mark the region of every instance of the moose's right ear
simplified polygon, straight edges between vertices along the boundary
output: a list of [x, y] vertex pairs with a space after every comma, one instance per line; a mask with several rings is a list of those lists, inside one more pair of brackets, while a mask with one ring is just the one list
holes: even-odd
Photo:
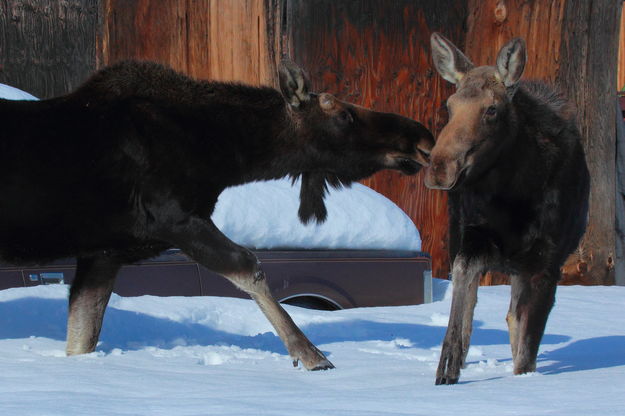
[[280, 64], [279, 69], [279, 81], [281, 92], [288, 104], [295, 108], [299, 108], [301, 104], [310, 100], [309, 87], [309, 82], [307, 77], [303, 70], [293, 62], [287, 59], [283, 59]]
[[433, 61], [436, 68], [440, 75], [446, 80], [456, 85], [464, 76], [474, 66], [468, 58], [446, 38], [440, 34], [435, 32], [431, 36], [431, 46]]

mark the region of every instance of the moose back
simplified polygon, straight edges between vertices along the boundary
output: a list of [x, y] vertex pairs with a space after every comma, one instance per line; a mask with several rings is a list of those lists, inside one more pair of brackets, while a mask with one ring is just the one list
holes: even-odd
[[284, 61], [279, 68], [280, 91], [236, 84], [196, 81], [154, 63], [124, 62], [98, 72], [73, 93], [46, 101], [0, 101], [0, 261], [17, 264], [43, 264], [62, 257], [77, 257], [76, 275], [70, 291], [67, 342], [68, 355], [94, 351], [116, 274], [122, 265], [152, 257], [175, 245], [204, 266], [220, 274], [248, 293], [259, 305], [280, 336], [295, 364], [299, 361], [309, 370], [334, 367], [307, 338], [270, 294], [259, 260], [248, 250], [227, 239], [210, 220], [218, 195], [227, 187], [251, 181], [272, 179], [287, 176], [302, 177], [300, 218], [304, 221], [325, 219], [324, 193], [328, 184], [335, 186], [347, 185], [383, 169], [394, 169], [413, 175], [426, 163], [434, 141], [428, 130], [415, 121], [393, 114], [376, 112], [343, 102], [328, 93], [313, 94], [303, 71], [290, 61]]

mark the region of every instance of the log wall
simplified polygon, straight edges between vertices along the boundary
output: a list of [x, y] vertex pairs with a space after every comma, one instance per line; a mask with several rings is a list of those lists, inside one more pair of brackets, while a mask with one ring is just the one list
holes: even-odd
[[99, 67], [127, 59], [138, 59], [155, 61], [171, 66], [196, 78], [244, 82], [254, 85], [274, 85], [275, 64], [272, 50], [268, 47], [270, 34], [273, 29], [268, 28], [268, 18], [264, 1], [260, 0], [192, 0], [184, 2], [175, 0], [103, 0], [104, 19], [102, 33], [98, 47]]

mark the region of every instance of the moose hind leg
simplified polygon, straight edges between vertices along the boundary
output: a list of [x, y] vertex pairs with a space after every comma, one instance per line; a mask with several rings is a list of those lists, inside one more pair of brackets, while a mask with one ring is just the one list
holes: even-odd
[[508, 327], [511, 350], [513, 361], [517, 360], [516, 359], [518, 348], [518, 338], [519, 340], [518, 331], [519, 321], [516, 313], [519, 300], [523, 293], [528, 293], [529, 289], [525, 287], [529, 284], [528, 276], [512, 275], [510, 276], [511, 282], [511, 297], [509, 309], [505, 319]]
[[516, 344], [512, 346], [515, 375], [536, 371], [536, 360], [540, 343], [544, 332], [548, 316], [554, 304], [558, 278], [546, 272], [523, 279], [522, 277], [512, 280], [513, 288], [513, 293], [517, 293], [516, 305], [510, 305], [515, 308], [508, 313], [513, 315], [509, 321], [517, 334], [510, 339]]
[[261, 310], [273, 326], [284, 344], [295, 365], [300, 360], [307, 370], [317, 370], [334, 368], [331, 362], [308, 339], [296, 325], [287, 313], [273, 297], [267, 284], [265, 276], [255, 255], [245, 248], [234, 243], [221, 233], [211, 221], [197, 218], [192, 218], [184, 228], [172, 231], [164, 236], [170, 241], [208, 269], [215, 271], [225, 277], [251, 296], [259, 306]]
[[70, 290], [66, 350], [67, 355], [72, 355], [88, 353], [94, 351], [97, 343], [102, 325], [103, 316], [112, 291], [116, 275], [121, 265], [114, 259], [103, 256], [98, 257], [78, 258], [76, 274]]
[[459, 381], [460, 370], [464, 365], [470, 342], [474, 309], [477, 301], [477, 292], [479, 280], [484, 268], [483, 263], [478, 259], [468, 261], [462, 256], [457, 256], [454, 262], [452, 273], [453, 279], [453, 292], [451, 309], [448, 327], [443, 343], [439, 364], [436, 376], [436, 384], [455, 384]]
[[265, 278], [264, 272], [257, 267], [255, 271], [248, 273], [226, 276], [230, 280], [238, 287], [250, 295], [256, 302], [264, 314], [271, 323], [284, 343], [293, 361], [295, 367], [300, 360], [307, 370], [324, 370], [334, 368], [333, 364], [325, 357], [323, 353], [314, 346], [296, 325], [287, 313], [271, 294]]

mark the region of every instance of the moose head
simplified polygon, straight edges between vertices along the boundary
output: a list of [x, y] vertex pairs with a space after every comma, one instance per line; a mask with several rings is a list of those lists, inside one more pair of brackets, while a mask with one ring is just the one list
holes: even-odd
[[516, 116], [512, 102], [525, 66], [526, 58], [526, 43], [520, 38], [513, 39], [499, 51], [495, 66], [486, 66], [474, 67], [470, 60], [447, 39], [436, 32], [431, 37], [432, 54], [435, 67], [443, 78], [456, 85], [456, 92], [447, 99], [449, 121], [440, 133], [430, 156], [430, 165], [426, 172], [425, 183], [430, 188], [448, 190], [469, 183], [487, 169], [506, 145], [513, 139], [516, 128]]
[[427, 166], [430, 151], [434, 145], [433, 135], [422, 124], [397, 114], [377, 112], [345, 102], [326, 92], [318, 94], [310, 92], [310, 83], [304, 71], [289, 60], [283, 60], [279, 69], [280, 88], [287, 105], [290, 120], [296, 132], [302, 162], [290, 176], [302, 178], [299, 215], [302, 222], [307, 223], [314, 217], [318, 222], [323, 222], [327, 214], [323, 199], [329, 185], [335, 187], [348, 186], [353, 182], [367, 177], [382, 169], [393, 169], [408, 175], [416, 174], [422, 166]]

